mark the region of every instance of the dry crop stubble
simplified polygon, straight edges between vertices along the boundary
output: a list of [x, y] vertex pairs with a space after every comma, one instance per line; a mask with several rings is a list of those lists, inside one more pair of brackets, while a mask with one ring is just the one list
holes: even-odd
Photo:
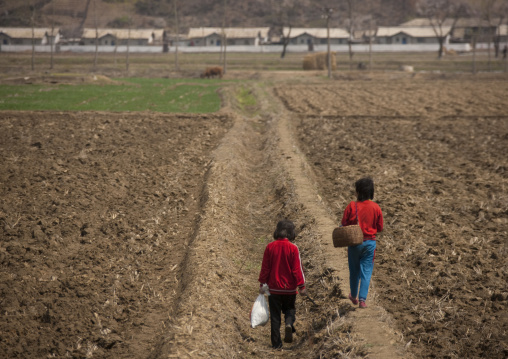
[[[325, 84], [319, 107], [329, 103], [336, 108], [339, 115], [320, 116], [309, 108], [303, 111], [292, 105], [288, 108], [300, 112], [299, 129], [300, 142], [316, 172], [324, 197], [336, 211], [338, 221], [347, 202], [353, 199], [352, 183], [362, 175], [372, 175], [377, 183], [376, 198], [385, 214], [385, 232], [379, 239], [374, 277], [380, 303], [392, 314], [410, 345], [408, 350], [418, 356], [433, 355], [467, 355], [501, 358], [507, 354], [502, 339], [508, 325], [505, 296], [496, 294], [506, 292], [506, 266], [499, 254], [507, 252], [503, 239], [508, 233], [506, 203], [506, 157], [502, 155], [508, 139], [507, 117], [500, 105], [507, 89], [505, 82], [490, 79], [466, 79], [462, 80], [440, 81], [438, 85], [429, 81], [398, 82], [390, 81]], [[303, 86], [291, 94], [284, 89], [278, 92], [285, 104], [299, 104], [302, 97], [314, 98], [320, 87], [313, 89], [310, 97]], [[372, 97], [380, 106], [364, 106], [361, 88], [376, 92], [377, 97]], [[387, 106], [400, 115], [415, 113], [432, 115], [423, 117], [384, 117]], [[335, 88], [337, 99], [326, 98], [329, 88]], [[420, 103], [404, 101], [405, 95], [420, 98]], [[348, 100], [344, 103], [338, 100], [345, 94]], [[477, 331], [471, 331], [478, 323], [483, 323]], [[370, 116], [377, 112], [383, 116]], [[403, 88], [412, 89], [407, 94]]]

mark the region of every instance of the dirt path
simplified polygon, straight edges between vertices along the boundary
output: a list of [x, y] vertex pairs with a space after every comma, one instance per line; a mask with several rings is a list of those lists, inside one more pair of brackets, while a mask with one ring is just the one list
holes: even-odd
[[[281, 106], [277, 113], [278, 123], [277, 128], [280, 140], [279, 145], [280, 150], [287, 160], [285, 164], [290, 177], [294, 179], [296, 191], [299, 199], [316, 220], [316, 229], [320, 242], [324, 248], [325, 259], [328, 267], [333, 270], [340, 281], [340, 288], [343, 300], [349, 303], [346, 298], [349, 291], [349, 272], [347, 264], [347, 249], [335, 249], [331, 242], [331, 234], [336, 224], [334, 216], [321, 197], [312, 170], [308, 164], [304, 155], [296, 145], [296, 137], [293, 131], [289, 114]], [[367, 309], [361, 310], [357, 308], [348, 314], [348, 319], [352, 322], [353, 331], [361, 337], [369, 352], [369, 357], [376, 358], [396, 358], [407, 357], [407, 353], [402, 355], [403, 350], [399, 342], [397, 334], [390, 325], [390, 317], [383, 308], [371, 300]], [[373, 290], [370, 295], [375, 298], [376, 294]]]
[[[234, 90], [229, 91], [226, 97], [233, 103], [224, 110], [234, 117], [234, 125], [214, 152], [207, 176], [202, 215], [195, 238], [189, 244], [189, 249], [182, 272], [182, 282], [166, 333], [151, 353], [151, 358], [208, 356], [227, 357], [265, 357], [270, 354], [287, 357], [332, 357], [349, 352], [354, 355], [376, 358], [397, 358], [401, 349], [395, 333], [389, 326], [389, 317], [377, 304], [364, 311], [353, 308], [345, 297], [348, 274], [344, 252], [331, 247], [329, 239], [334, 223], [330, 212], [319, 198], [309, 167], [296, 146], [288, 114], [270, 90], [255, 83], [248, 89], [257, 100], [258, 106], [243, 112], [234, 104]], [[269, 340], [269, 327], [249, 329], [248, 310], [257, 294], [257, 277], [264, 247], [271, 239], [270, 235], [277, 220], [284, 217], [291, 218], [299, 229], [297, 244], [300, 248], [310, 293], [318, 303], [317, 308], [300, 296], [297, 302], [297, 332], [295, 344], [284, 346], [283, 352], [271, 352]]]

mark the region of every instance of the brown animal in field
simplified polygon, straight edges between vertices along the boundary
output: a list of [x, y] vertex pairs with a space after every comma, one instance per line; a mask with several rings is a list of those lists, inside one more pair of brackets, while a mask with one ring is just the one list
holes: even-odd
[[222, 67], [209, 67], [205, 69], [205, 71], [199, 76], [202, 78], [213, 78], [215, 77], [222, 78], [223, 74], [223, 70]]
[[453, 56], [457, 54], [456, 51], [452, 49], [448, 49], [447, 47], [443, 46], [443, 51], [445, 55], [451, 55]]

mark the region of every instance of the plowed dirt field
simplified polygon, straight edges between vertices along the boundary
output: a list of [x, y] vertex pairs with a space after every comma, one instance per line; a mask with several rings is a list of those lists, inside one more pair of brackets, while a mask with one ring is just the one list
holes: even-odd
[[[248, 75], [242, 84], [257, 101], [247, 108], [236, 102], [239, 85], [232, 83], [223, 87], [223, 109], [216, 114], [198, 115], [143, 113], [0, 112], [0, 356], [11, 358], [141, 358], [192, 357], [246, 358], [250, 357], [347, 358], [451, 358], [508, 357], [508, 250], [508, 119], [506, 78], [488, 76], [444, 78], [390, 75], [328, 81], [312, 76], [296, 79]], [[253, 329], [249, 325], [249, 312], [257, 293], [257, 280], [264, 248], [271, 238], [277, 219], [291, 218], [299, 229], [297, 237], [311, 300], [298, 296], [295, 341], [280, 352], [270, 350], [269, 326]], [[361, 311], [347, 301], [345, 249], [333, 249], [328, 226], [337, 224], [347, 203], [354, 198], [353, 181], [368, 174], [377, 182], [375, 198], [385, 214], [385, 231], [379, 238], [368, 309]]]
[[375, 199], [384, 211], [385, 230], [378, 243], [375, 262], [374, 279], [379, 303], [396, 319], [397, 325], [416, 356], [445, 358], [464, 357], [505, 358], [508, 354], [508, 268], [507, 264], [508, 218], [508, 109], [506, 99], [508, 86], [505, 80], [481, 80], [472, 78], [425, 81], [416, 79], [377, 82], [360, 81], [329, 85], [277, 87], [276, 92], [294, 115], [299, 140], [316, 174], [322, 194], [339, 221], [345, 206], [354, 198], [352, 185], [356, 179], [366, 175], [373, 176], [377, 185]]

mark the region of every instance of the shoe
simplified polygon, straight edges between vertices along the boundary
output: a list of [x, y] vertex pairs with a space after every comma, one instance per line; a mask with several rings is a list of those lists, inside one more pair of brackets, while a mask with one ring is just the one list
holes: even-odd
[[367, 306], [365, 302], [366, 301], [360, 301], [359, 304], [359, 308], [367, 308]]
[[359, 304], [358, 303], [358, 301], [355, 297], [354, 299], [350, 293], [348, 299], [355, 305]]
[[286, 325], [285, 328], [285, 333], [284, 342], [287, 343], [292, 343], [293, 341], [293, 329], [291, 325]]
[[282, 350], [282, 343], [280, 343], [280, 344], [276, 346], [272, 346], [272, 349], [275, 350]]

